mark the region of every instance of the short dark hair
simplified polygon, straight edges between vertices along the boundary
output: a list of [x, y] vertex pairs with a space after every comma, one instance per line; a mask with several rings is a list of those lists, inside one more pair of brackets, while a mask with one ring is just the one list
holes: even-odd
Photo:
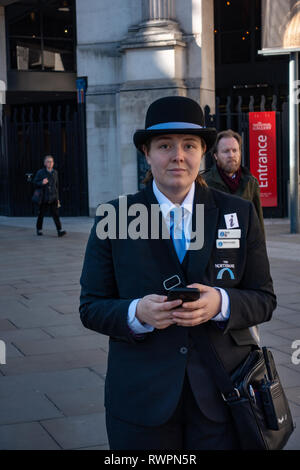
[[213, 154], [217, 153], [219, 141], [223, 138], [232, 138], [236, 139], [239, 145], [240, 152], [242, 152], [242, 138], [240, 134], [236, 132], [231, 129], [227, 129], [227, 130], [222, 131], [217, 134], [217, 137], [214, 145], [212, 151]]

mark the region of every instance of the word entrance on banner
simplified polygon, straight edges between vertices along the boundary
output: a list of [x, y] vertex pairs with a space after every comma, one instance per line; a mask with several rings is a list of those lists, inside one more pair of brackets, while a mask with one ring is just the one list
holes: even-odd
[[249, 131], [250, 153], [250, 171], [257, 179], [259, 183], [261, 203], [263, 207], [276, 207], [278, 203], [277, 200], [277, 170], [276, 147], [276, 111], [269, 112], [249, 112]]

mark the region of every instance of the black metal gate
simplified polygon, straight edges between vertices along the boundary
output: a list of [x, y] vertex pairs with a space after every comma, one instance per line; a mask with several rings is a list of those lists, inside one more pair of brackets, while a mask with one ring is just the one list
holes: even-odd
[[85, 104], [56, 104], [26, 107], [15, 107], [10, 116], [4, 114], [3, 121], [2, 137], [5, 141], [2, 147], [2, 174], [6, 176], [1, 196], [2, 201], [1, 206], [1, 215], [18, 216], [30, 216], [35, 214], [35, 208], [31, 201], [33, 189], [32, 180], [37, 170], [43, 166], [43, 160], [46, 155], [53, 155], [55, 162], [54, 168], [58, 169], [59, 181], [59, 192], [61, 204], [60, 215], [65, 216], [73, 216], [88, 215], [88, 193], [85, 118]]

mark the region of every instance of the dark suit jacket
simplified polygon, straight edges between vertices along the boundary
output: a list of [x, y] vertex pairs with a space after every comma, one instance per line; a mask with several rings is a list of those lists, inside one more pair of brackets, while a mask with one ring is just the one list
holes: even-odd
[[[227, 420], [227, 410], [214, 382], [201, 340], [202, 334], [208, 334], [228, 372], [232, 372], [247, 355], [255, 342], [247, 328], [269, 320], [276, 305], [264, 239], [253, 203], [196, 184], [194, 202], [193, 223], [195, 223], [195, 203], [203, 203], [205, 208], [205, 241], [202, 249], [188, 252], [180, 265], [171, 240], [121, 239], [99, 239], [96, 232], [97, 224], [101, 218], [97, 216], [87, 245], [81, 280], [80, 312], [82, 323], [88, 328], [110, 336], [105, 401], [106, 408], [112, 415], [129, 422], [145, 425], [158, 425], [167, 421], [174, 411], [180, 396], [185, 373], [187, 372], [199, 407], [207, 417], [216, 421]], [[212, 321], [193, 327], [182, 327], [174, 325], [162, 330], [156, 329], [140, 338], [133, 335], [127, 325], [128, 307], [132, 300], [153, 293], [164, 295], [163, 281], [177, 274], [184, 284], [198, 283], [225, 288], [229, 296], [231, 313], [229, 319], [223, 326]], [[224, 214], [236, 213], [241, 230], [240, 249], [216, 249], [217, 229], [226, 228]], [[146, 189], [127, 197], [128, 207], [137, 203], [145, 204], [150, 209], [150, 205], [158, 203], [149, 184]], [[234, 279], [227, 278], [217, 279], [220, 269], [216, 266], [224, 261], [234, 265]], [[116, 199], [113, 203], [118, 218], [119, 203]]]

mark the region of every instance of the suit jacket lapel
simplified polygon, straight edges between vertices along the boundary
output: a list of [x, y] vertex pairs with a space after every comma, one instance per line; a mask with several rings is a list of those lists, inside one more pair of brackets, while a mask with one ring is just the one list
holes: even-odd
[[[178, 275], [184, 285], [194, 282], [201, 282], [217, 237], [216, 228], [219, 214], [219, 210], [216, 206], [211, 192], [209, 188], [203, 187], [196, 183], [195, 188], [195, 193], [193, 205], [193, 214], [192, 223], [193, 231], [196, 232], [196, 204], [204, 204], [204, 243], [202, 248], [197, 250], [188, 250], [182, 264], [179, 261], [171, 238], [166, 239], [154, 240], [149, 236], [149, 242], [153, 256], [164, 273], [163, 277], [168, 276]], [[144, 191], [145, 199], [145, 203], [148, 207], [149, 219], [149, 228], [151, 225], [151, 204], [159, 204], [154, 195], [152, 188], [152, 184], [148, 184]], [[165, 223], [162, 216], [162, 223]], [[184, 268], [188, 265], [188, 269]]]
[[[153, 257], [157, 260], [158, 265], [159, 269], [165, 273], [163, 277], [165, 279], [174, 275], [178, 275], [183, 285], [187, 284], [186, 283], [186, 278], [184, 270], [178, 259], [171, 237], [167, 238], [168, 239], [161, 238], [158, 240], [152, 240], [149, 235], [149, 241]], [[145, 199], [145, 203], [148, 208], [148, 225], [150, 234], [151, 224], [151, 204], [159, 204], [153, 192], [152, 187], [152, 182], [146, 186], [144, 191]], [[161, 212], [161, 222], [164, 226], [167, 234], [168, 230]]]
[[196, 184], [193, 211], [193, 230], [195, 233], [196, 225], [196, 204], [204, 204], [204, 243], [202, 248], [197, 250], [189, 250], [187, 261], [188, 266], [187, 273], [189, 283], [197, 282], [201, 282], [204, 274], [215, 243], [217, 238], [216, 229], [219, 214], [219, 210], [216, 206], [211, 192], [209, 188], [200, 186], [199, 184]]

